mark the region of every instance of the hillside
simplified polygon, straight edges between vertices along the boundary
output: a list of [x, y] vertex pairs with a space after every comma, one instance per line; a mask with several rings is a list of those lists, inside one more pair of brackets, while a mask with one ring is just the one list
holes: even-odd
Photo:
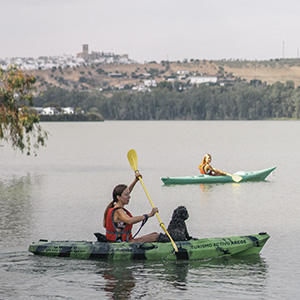
[[[70, 90], [75, 89], [83, 90], [106, 89], [117, 89], [130, 88], [141, 84], [148, 79], [154, 79], [157, 83], [168, 80], [170, 78], [183, 81], [187, 82], [189, 76], [216, 76], [229, 79], [238, 78], [249, 82], [255, 79], [272, 84], [278, 81], [282, 82], [293, 81], [296, 86], [300, 86], [300, 59], [260, 61], [216, 61], [196, 60], [185, 62], [164, 62], [158, 63], [154, 62], [145, 64], [102, 64], [68, 68], [56, 68], [49, 70], [36, 70], [29, 72], [37, 78], [37, 85], [39, 89], [45, 90], [49, 86], [58, 86], [62, 88]], [[179, 75], [182, 77], [177, 79]], [[184, 73], [189, 75], [179, 74]]]
[[295, 86], [300, 86], [300, 59], [294, 60], [284, 60], [264, 62], [248, 62], [244, 64], [236, 65], [238, 64], [228, 64], [223, 67], [228, 72], [232, 73], [235, 77], [239, 77], [249, 82], [255, 79], [272, 84], [278, 81], [284, 83], [287, 81], [293, 81], [295, 84]]

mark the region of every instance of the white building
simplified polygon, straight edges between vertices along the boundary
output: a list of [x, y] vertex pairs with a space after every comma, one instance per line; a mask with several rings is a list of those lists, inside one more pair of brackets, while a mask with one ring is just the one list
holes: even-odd
[[188, 75], [189, 73], [189, 71], [187, 70], [180, 70], [176, 72], [176, 74], [181, 75]]
[[[54, 107], [48, 107], [44, 108], [40, 107], [34, 107], [34, 108], [40, 116], [41, 115], [56, 115], [60, 114], [60, 112]], [[72, 107], [64, 107], [60, 109], [62, 114], [75, 114], [75, 109]], [[83, 110], [82, 113], [84, 113]]]
[[193, 84], [200, 85], [198, 84], [209, 83], [217, 83], [218, 81], [218, 80], [217, 76], [199, 76], [197, 77], [190, 77], [190, 83]]
[[139, 85], [131, 88], [133, 89], [131, 90], [141, 92], [147, 92], [145, 91], [151, 92], [151, 89], [150, 88], [145, 86], [146, 85]]
[[61, 108], [63, 114], [75, 114], [75, 111], [73, 107], [65, 107]]
[[43, 108], [42, 115], [55, 115], [59, 114], [59, 112], [56, 108], [52, 107], [45, 107], [47, 108]]
[[154, 80], [144, 80], [144, 85], [147, 87], [156, 87], [157, 85], [156, 81]]
[[36, 109], [37, 114], [41, 115], [43, 112], [43, 108], [41, 107], [34, 107], [35, 111]]

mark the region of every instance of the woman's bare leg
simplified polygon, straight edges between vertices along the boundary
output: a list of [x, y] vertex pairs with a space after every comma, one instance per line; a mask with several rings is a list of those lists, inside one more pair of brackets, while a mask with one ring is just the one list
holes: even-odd
[[137, 243], [152, 242], [156, 242], [159, 234], [155, 232], [148, 234], [128, 241], [131, 243]]

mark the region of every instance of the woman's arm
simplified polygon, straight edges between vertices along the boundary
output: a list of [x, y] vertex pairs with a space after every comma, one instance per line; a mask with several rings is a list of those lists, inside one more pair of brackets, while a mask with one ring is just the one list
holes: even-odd
[[215, 171], [213, 167], [209, 164], [206, 164], [204, 167], [205, 173], [210, 175], [214, 175], [214, 171]]
[[223, 176], [227, 175], [226, 173], [220, 170], [214, 169], [211, 165], [207, 164], [205, 168], [206, 168], [206, 174], [208, 169], [209, 171], [210, 169], [210, 174], [213, 176]]
[[139, 180], [139, 177], [143, 178], [142, 177], [142, 175], [138, 172], [136, 173], [135, 174], [135, 179], [133, 181], [129, 186], [129, 188], [128, 186], [130, 192], [132, 191], [135, 185]]
[[[126, 213], [123, 209], [119, 209], [115, 211], [116, 219], [118, 220], [114, 220], [117, 222], [121, 220], [127, 224], [132, 225], [140, 222], [146, 219], [147, 218], [143, 215], [141, 216], [137, 216], [131, 217], [128, 215]], [[151, 212], [147, 214], [149, 218], [150, 217], [154, 216], [154, 215], [157, 211], [158, 213], [158, 209], [155, 207], [154, 209], [153, 207]]]

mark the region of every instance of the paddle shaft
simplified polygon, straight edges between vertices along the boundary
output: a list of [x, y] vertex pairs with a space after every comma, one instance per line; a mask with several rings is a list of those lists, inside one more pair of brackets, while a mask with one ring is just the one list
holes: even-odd
[[[178, 250], [177, 246], [168, 232], [158, 213], [157, 211], [155, 214], [158, 220], [161, 227], [167, 235], [169, 238], [176, 253]], [[153, 208], [155, 207], [147, 190], [141, 177], [140, 175], [139, 178], [138, 176], [140, 182], [150, 203]], [[136, 173], [139, 171], [135, 170], [135, 174]]]
[[[132, 149], [128, 151], [127, 156], [129, 162], [131, 167], [135, 173], [138, 173], [137, 166], [138, 159], [137, 156], [136, 151], [133, 149]], [[164, 223], [161, 220], [159, 216], [158, 212], [155, 213], [158, 219], [160, 225], [169, 238], [176, 253], [178, 252], [178, 249], [174, 241], [170, 235], [165, 227]], [[153, 209], [155, 207], [145, 186], [141, 177], [142, 176], [138, 176], [139, 181], [140, 181], [143, 188], [150, 203]]]
[[[139, 175], [139, 181], [140, 181], [143, 188], [146, 194], [146, 195], [148, 198], [152, 207], [154, 208], [155, 207], [151, 199], [149, 193], [148, 195], [148, 191], [147, 191], [143, 181], [141, 177]], [[155, 215], [156, 215], [158, 220], [160, 224], [164, 224], [161, 220], [158, 213], [156, 211]]]

